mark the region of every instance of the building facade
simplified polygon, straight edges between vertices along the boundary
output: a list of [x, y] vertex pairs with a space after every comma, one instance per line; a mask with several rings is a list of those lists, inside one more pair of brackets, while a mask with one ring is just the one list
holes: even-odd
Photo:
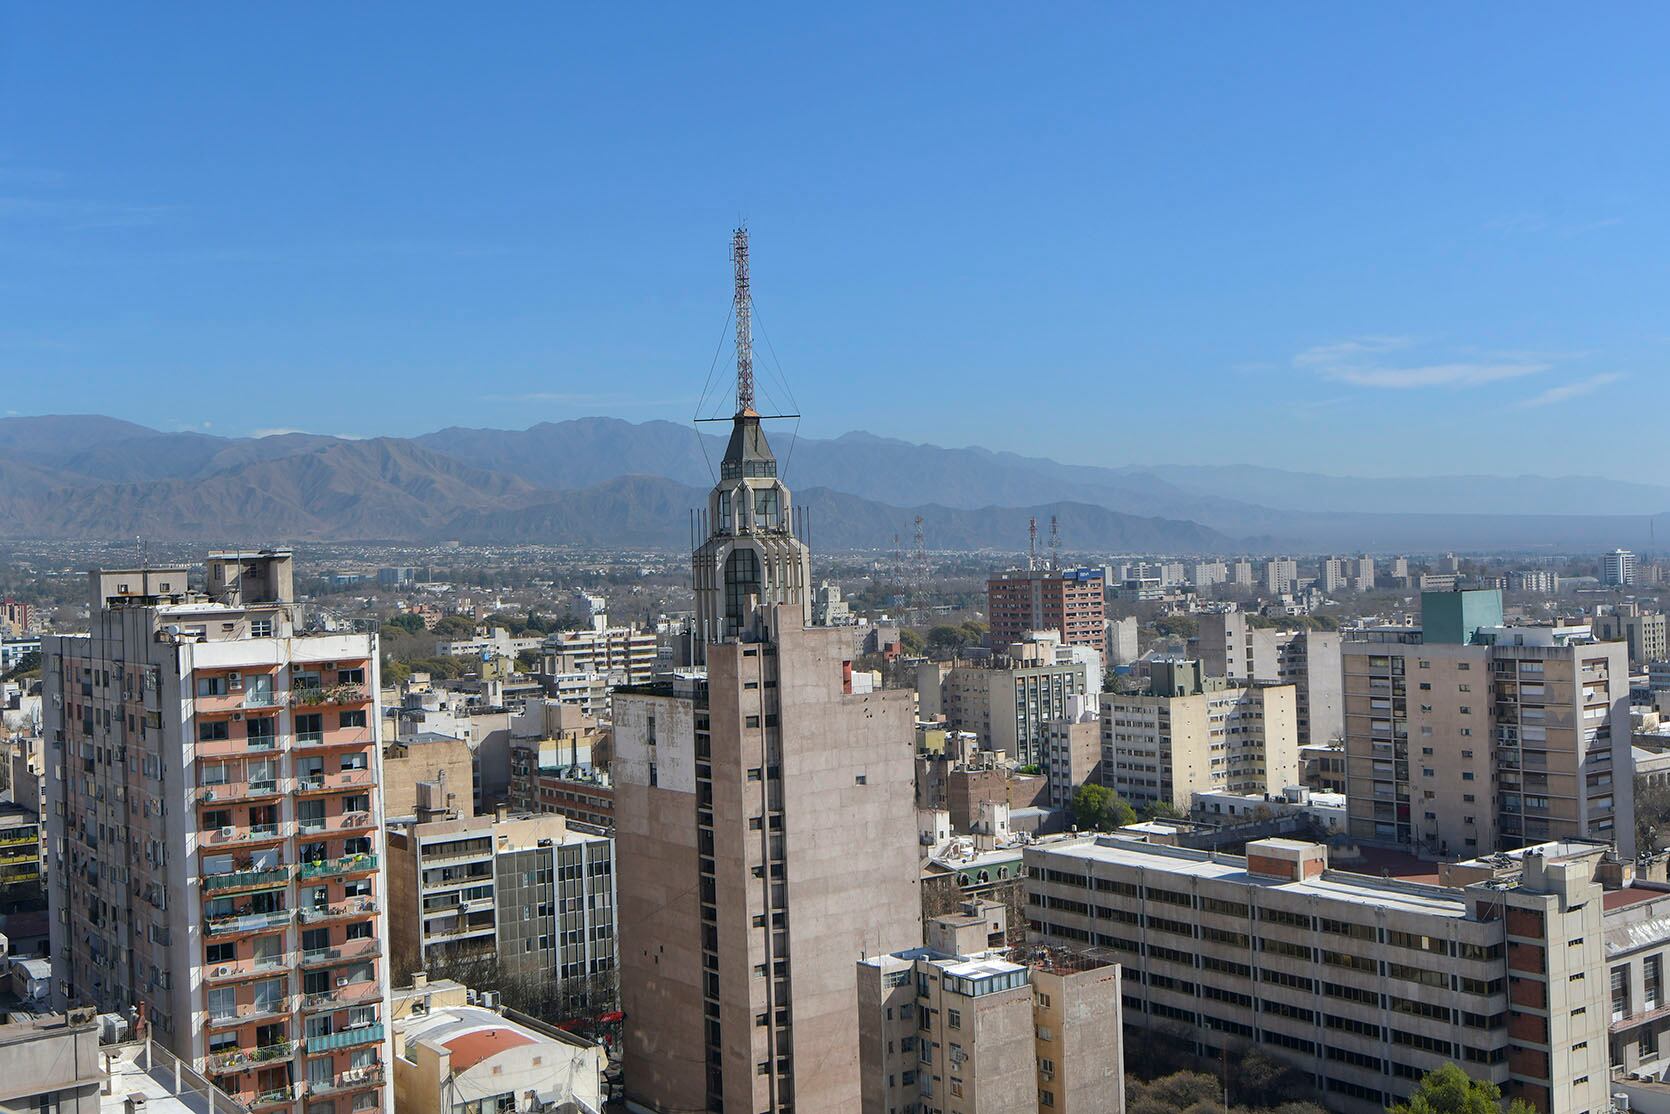
[[1100, 690], [1100, 669], [1083, 660], [1057, 661], [1056, 644], [1047, 640], [1017, 643], [984, 664], [957, 665], [945, 673], [939, 687], [939, 704], [951, 729], [974, 733], [982, 749], [1002, 752], [1020, 764], [1039, 764], [1044, 760], [1047, 724], [1068, 714], [1069, 702], [1074, 698], [1094, 697]]
[[1629, 669], [1623, 644], [1593, 641], [1589, 626], [1501, 626], [1500, 593], [1493, 590], [1423, 595], [1423, 627], [1381, 628], [1344, 645], [1347, 785], [1352, 836], [1433, 856], [1473, 855], [1561, 838], [1586, 837], [1616, 841], [1620, 854], [1633, 854], [1633, 799], [1629, 784]]
[[1602, 887], [1595, 878], [1602, 847], [1545, 847], [1526, 851], [1510, 875], [1478, 871], [1481, 880], [1462, 886], [1425, 885], [1328, 870], [1325, 846], [1280, 839], [1252, 842], [1245, 857], [1157, 846], [1101, 835], [1044, 844], [1027, 849], [1029, 938], [1124, 964], [1124, 1021], [1185, 1043], [1204, 1058], [1255, 1045], [1295, 1064], [1316, 1080], [1327, 1108], [1353, 1114], [1377, 1114], [1412, 1091], [1426, 1073], [1452, 1061], [1546, 1114], [1575, 1114], [1606, 1109], [1610, 1091]]
[[1252, 681], [1267, 684], [1290, 684], [1295, 687], [1300, 744], [1325, 744], [1339, 739], [1343, 735], [1344, 720], [1341, 672], [1341, 636], [1335, 632], [1250, 627], [1244, 612], [1209, 612], [1199, 617], [1196, 651], [1206, 674], [1236, 681]]
[[367, 634], [308, 635], [296, 629], [288, 551], [211, 552], [205, 593], [188, 590], [186, 566], [92, 573], [92, 633], [46, 640], [45, 670], [54, 998], [117, 1013], [136, 1006], [156, 1039], [256, 1111], [387, 1110], [381, 1072], [387, 1061], [384, 897], [378, 865], [382, 853], [377, 639]]
[[617, 966], [614, 847], [610, 838], [569, 830], [562, 815], [512, 816], [501, 815], [438, 820], [391, 827], [388, 836], [388, 882], [392, 920], [391, 949], [404, 969], [444, 968], [474, 959], [493, 958], [504, 975], [514, 978], [545, 978], [561, 984], [576, 1016], [589, 1006], [588, 983], [612, 983]]
[[1009, 572], [987, 581], [990, 644], [995, 648], [1024, 641], [1030, 632], [1050, 630], [1058, 632], [1064, 645], [1089, 647], [1100, 650], [1104, 645], [1105, 585], [1101, 568], [1083, 568], [1058, 571], [1028, 570]]
[[724, 1110], [846, 1114], [860, 1105], [854, 956], [917, 945], [921, 930], [913, 782], [914, 715], [909, 691], [854, 691], [852, 633], [839, 627], [810, 627], [809, 556], [788, 515], [789, 498], [739, 373], [738, 408], [718, 483], [709, 500], [711, 534], [695, 552], [694, 575], [705, 675], [615, 691], [613, 776], [620, 863], [620, 924], [628, 1105], [652, 1111]]
[[1102, 783], [1136, 807], [1163, 802], [1186, 812], [1196, 791], [1221, 790], [1237, 793], [1276, 793], [1298, 781], [1299, 767], [1295, 692], [1292, 686], [1231, 686], [1219, 678], [1202, 677], [1198, 662], [1157, 663], [1156, 693], [1139, 695], [1104, 694], [1101, 701]]

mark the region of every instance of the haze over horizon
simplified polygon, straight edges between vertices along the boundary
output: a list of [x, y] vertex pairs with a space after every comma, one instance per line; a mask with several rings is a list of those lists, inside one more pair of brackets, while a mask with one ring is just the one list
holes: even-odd
[[609, 10], [524, 9], [490, 24], [437, 7], [360, 7], [322, 12], [132, 8], [10, 10], [0, 70], [0, 367], [17, 413], [105, 412], [164, 429], [411, 436], [446, 424], [509, 428], [589, 414], [688, 421], [723, 328], [729, 295], [728, 230], [745, 217], [754, 231], [755, 290], [767, 339], [817, 437], [848, 431], [1113, 466], [1161, 461], [1244, 464], [1354, 476], [1540, 472], [1650, 476], [1670, 463], [1670, 450], [1643, 438], [1586, 438], [1566, 468], [1527, 467], [1525, 447], [1570, 444], [1572, 431], [1670, 403], [1665, 331], [1655, 317], [1666, 227], [1656, 202], [1670, 154], [1640, 138], [1662, 131], [1670, 83], [1654, 49], [1669, 18], [1657, 8], [1433, 12], [1425, 22], [1356, 8], [1283, 21], [1249, 9], [1202, 13], [1075, 6], [1034, 13], [922, 7], [712, 19], [671, 8], [648, 20]]

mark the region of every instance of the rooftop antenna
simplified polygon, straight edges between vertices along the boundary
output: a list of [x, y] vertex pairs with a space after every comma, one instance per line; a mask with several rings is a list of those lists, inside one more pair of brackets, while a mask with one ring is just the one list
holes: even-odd
[[1029, 519], [1029, 544], [1028, 571], [1036, 571], [1037, 565], [1037, 548], [1038, 526], [1037, 518], [1034, 516]]
[[747, 227], [743, 226], [734, 230], [732, 251], [735, 283], [734, 304], [736, 339], [737, 384], [736, 389], [738, 415], [754, 410], [754, 384], [751, 333], [751, 307], [748, 235]]
[[923, 581], [927, 580], [928, 564], [925, 543], [925, 521], [922, 515], [916, 515], [914, 519], [914, 559], [915, 567], [914, 574], [917, 579]]
[[1052, 572], [1060, 572], [1060, 536], [1057, 516], [1052, 515], [1050, 521], [1050, 567]]

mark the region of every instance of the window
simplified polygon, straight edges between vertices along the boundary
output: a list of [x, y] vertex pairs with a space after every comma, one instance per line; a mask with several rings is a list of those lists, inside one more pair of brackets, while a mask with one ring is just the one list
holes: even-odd
[[251, 619], [250, 630], [251, 637], [258, 638], [267, 638], [273, 636], [273, 621], [269, 618], [262, 619]]
[[1612, 969], [1610, 973], [1610, 985], [1612, 1009], [1612, 1021], [1622, 1020], [1630, 1014], [1629, 970], [1627, 966], [1620, 966]]
[[338, 713], [338, 727], [343, 728], [364, 728], [367, 724], [365, 709], [358, 710], [346, 710]]
[[220, 741], [229, 739], [229, 723], [223, 719], [215, 721], [199, 721], [199, 741]]
[[952, 1029], [961, 1029], [960, 1016], [960, 1011], [955, 1009], [948, 1009], [946, 1012], [947, 1026]]
[[1643, 974], [1644, 986], [1643, 1005], [1646, 1010], [1656, 1010], [1662, 1003], [1662, 956], [1653, 956], [1646, 959], [1643, 965]]

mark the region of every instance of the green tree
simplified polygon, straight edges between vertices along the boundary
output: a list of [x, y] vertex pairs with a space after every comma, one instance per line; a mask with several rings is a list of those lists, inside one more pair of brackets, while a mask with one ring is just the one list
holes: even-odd
[[1074, 821], [1081, 830], [1110, 831], [1137, 821], [1136, 811], [1114, 791], [1096, 784], [1081, 785], [1075, 792], [1070, 805]]
[[1670, 826], [1670, 787], [1652, 783], [1648, 778], [1636, 777], [1634, 788], [1634, 807], [1638, 852], [1661, 851], [1666, 845], [1665, 829]]
[[1163, 819], [1184, 819], [1185, 815], [1183, 811], [1169, 801], [1155, 801], [1146, 806], [1142, 813], [1143, 817], [1148, 820]]
[[918, 632], [909, 628], [901, 628], [899, 639], [900, 648], [906, 656], [918, 656], [922, 655], [926, 647], [924, 640]]
[[37, 651], [31, 651], [21, 656], [16, 665], [6, 673], [3, 679], [8, 680], [15, 680], [27, 676], [33, 677], [39, 673], [41, 666], [41, 654]]
[[939, 625], [930, 629], [927, 638], [928, 647], [935, 652], [944, 653], [952, 653], [961, 649], [969, 643], [968, 635], [962, 628], [948, 625]]
[[[1490, 1081], [1472, 1079], [1456, 1064], [1450, 1063], [1427, 1074], [1406, 1101], [1389, 1107], [1389, 1114], [1501, 1114], [1501, 1089]], [[1515, 1098], [1508, 1107], [1507, 1114], [1534, 1114], [1533, 1108], [1523, 1100]]]
[[422, 634], [425, 630], [425, 626], [421, 616], [411, 612], [404, 612], [391, 617], [384, 621], [384, 627], [395, 627], [413, 635]]

